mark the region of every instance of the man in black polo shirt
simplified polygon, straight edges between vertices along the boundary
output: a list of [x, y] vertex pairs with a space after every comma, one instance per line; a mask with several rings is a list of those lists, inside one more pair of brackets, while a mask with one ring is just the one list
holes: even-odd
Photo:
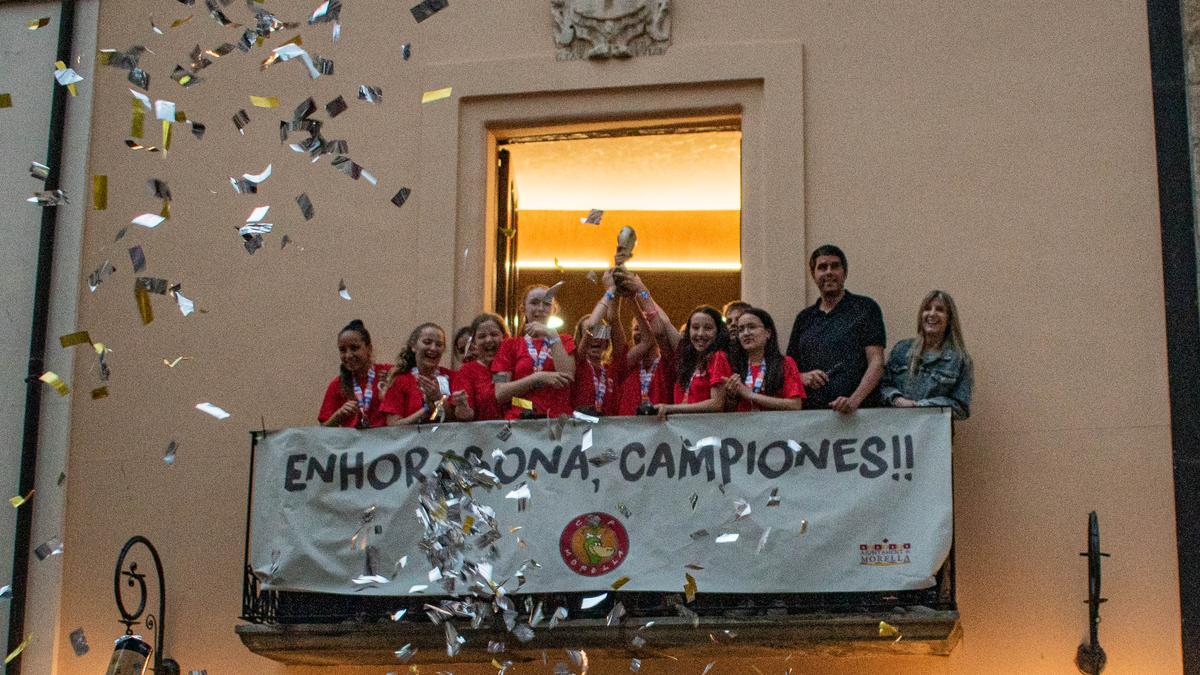
[[878, 387], [884, 368], [885, 329], [880, 308], [872, 298], [847, 292], [844, 285], [847, 274], [846, 257], [839, 247], [825, 244], [813, 251], [809, 260], [810, 272], [822, 297], [817, 302], [801, 311], [796, 317], [786, 353], [793, 358], [802, 374], [807, 396], [805, 408], [828, 409], [850, 414], [860, 407], [877, 407], [882, 405]]

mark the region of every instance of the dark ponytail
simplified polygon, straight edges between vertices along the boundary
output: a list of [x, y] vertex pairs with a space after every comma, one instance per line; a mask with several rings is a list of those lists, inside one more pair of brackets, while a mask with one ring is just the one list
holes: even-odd
[[[351, 331], [357, 333], [360, 337], [366, 346], [371, 346], [371, 341], [370, 334], [361, 319], [353, 319], [337, 333], [339, 338], [344, 332]], [[353, 373], [343, 365], [339, 366], [340, 374], [340, 380], [344, 395], [348, 397], [352, 396], [354, 381]]]

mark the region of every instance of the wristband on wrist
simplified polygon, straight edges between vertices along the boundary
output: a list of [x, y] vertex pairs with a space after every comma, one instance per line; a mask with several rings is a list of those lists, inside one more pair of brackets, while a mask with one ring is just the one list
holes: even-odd
[[604, 300], [610, 301], [616, 298], [615, 293], [611, 290], [607, 290], [604, 294]]
[[547, 335], [543, 340], [545, 345], [552, 346], [560, 342], [559, 338], [556, 336]]
[[648, 300], [650, 298], [650, 294], [647, 289], [643, 289], [637, 292], [640, 298]]

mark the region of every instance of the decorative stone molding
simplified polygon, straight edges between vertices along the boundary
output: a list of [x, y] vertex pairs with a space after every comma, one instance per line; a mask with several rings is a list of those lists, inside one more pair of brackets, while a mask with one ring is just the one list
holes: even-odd
[[670, 43], [670, 0], [551, 0], [551, 13], [555, 23], [555, 40], [558, 60], [571, 60], [583, 58], [600, 59], [664, 54]]

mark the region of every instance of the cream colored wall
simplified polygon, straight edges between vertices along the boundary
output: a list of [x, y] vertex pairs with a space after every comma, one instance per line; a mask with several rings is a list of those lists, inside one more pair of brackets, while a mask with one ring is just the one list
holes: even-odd
[[[331, 46], [327, 26], [303, 28], [305, 48], [336, 60], [336, 74], [310, 82], [295, 62], [258, 70], [267, 50], [230, 54], [200, 74], [206, 81], [185, 91], [166, 76], [197, 42], [209, 48], [236, 38], [195, 7], [162, 6], [158, 24], [195, 12], [195, 20], [160, 37], [149, 31], [144, 3], [114, 0], [100, 8], [100, 47], [148, 46], [153, 96], [171, 100], [210, 129], [199, 142], [179, 127], [166, 157], [125, 149], [130, 107], [123, 71], [97, 72], [91, 171], [110, 175], [110, 209], [87, 214], [81, 270], [85, 275], [109, 257], [120, 269], [96, 293], [81, 296], [78, 325], [115, 349], [112, 397], [74, 399], [61, 624], [85, 627], [96, 648], [82, 659], [59, 645], [59, 672], [97, 672], [117, 631], [109, 575], [120, 544], [133, 533], [148, 535], [164, 553], [170, 596], [168, 653], [189, 667], [222, 673], [283, 672], [282, 667], [247, 653], [232, 633], [239, 611], [248, 429], [311, 424], [323, 385], [335, 373], [334, 334], [350, 317], [367, 321], [381, 356], [390, 357], [418, 319], [462, 320], [480, 308], [483, 273], [483, 236], [482, 164], [461, 162], [482, 153], [478, 96], [563, 89], [582, 91], [620, 86], [636, 107], [636, 87], [668, 82], [763, 79], [746, 119], [744, 192], [752, 241], [794, 241], [793, 250], [755, 246], [744, 251], [748, 295], [785, 318], [805, 304], [798, 282], [807, 248], [836, 240], [850, 255], [850, 287], [880, 300], [892, 339], [910, 332], [916, 303], [927, 287], [943, 287], [957, 297], [977, 367], [975, 414], [956, 435], [956, 491], [959, 600], [966, 637], [951, 657], [754, 662], [758, 668], [862, 672], [1066, 672], [1086, 625], [1083, 532], [1087, 510], [1098, 509], [1107, 551], [1103, 638], [1111, 672], [1179, 672], [1179, 622], [1153, 135], [1144, 9], [1133, 3], [747, 3], [675, 0], [673, 46], [667, 55], [606, 64], [554, 61], [548, 8], [542, 0], [458, 3], [417, 27], [403, 6], [377, 1], [346, 3], [341, 43]], [[278, 121], [308, 94], [321, 105], [342, 93], [351, 109], [325, 124], [325, 138], [349, 140], [349, 155], [380, 178], [377, 188], [294, 154], [278, 143]], [[207, 313], [181, 317], [166, 298], [154, 297], [156, 321], [140, 326], [125, 248], [144, 245], [151, 275], [172, 279]], [[168, 180], [175, 197], [171, 219], [152, 232], [132, 226], [124, 240], [112, 241], [132, 216], [159, 208], [142, 186], [149, 176]], [[248, 256], [234, 230], [255, 206], [268, 204], [276, 227], [263, 250]], [[270, 161], [276, 172], [255, 195], [233, 195], [226, 177], [258, 172]], [[269, 7], [286, 20], [302, 20], [316, 3], [280, 2]], [[790, 71], [769, 57], [803, 46], [803, 70]], [[421, 90], [453, 85], [456, 98], [421, 106]], [[359, 83], [383, 86], [382, 106], [354, 100]], [[292, 199], [303, 190], [314, 200], [316, 219], [303, 223]], [[234, 414], [218, 422], [191, 408], [210, 400]], [[250, 108], [251, 94], [280, 96], [278, 110]], [[81, 358], [72, 380], [84, 392], [94, 376]], [[243, 138], [229, 119], [241, 107], [252, 117]], [[387, 201], [404, 184], [415, 190], [399, 211]], [[180, 443], [174, 467], [159, 459], [172, 438]], [[802, 138], [803, 152], [783, 155], [775, 147]], [[748, 663], [718, 663], [717, 672], [744, 672]], [[335, 292], [343, 277], [354, 299], [347, 304]], [[397, 59], [404, 41], [413, 42], [412, 62]], [[249, 17], [236, 2], [226, 9], [236, 22]], [[169, 370], [161, 358], [194, 357]], [[680, 666], [652, 663], [647, 673]]]

